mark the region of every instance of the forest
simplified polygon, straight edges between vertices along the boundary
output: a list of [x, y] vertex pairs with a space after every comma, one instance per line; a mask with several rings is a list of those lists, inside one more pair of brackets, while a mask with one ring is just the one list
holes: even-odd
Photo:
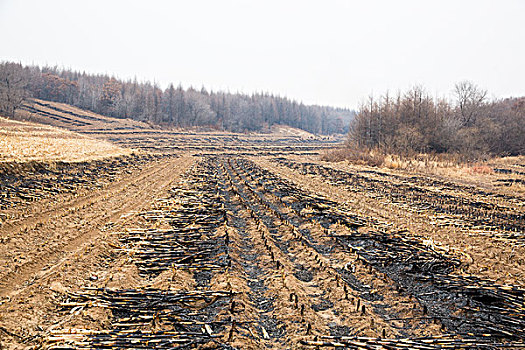
[[155, 83], [132, 80], [125, 81], [112, 76], [100, 74], [93, 74], [55, 67], [24, 66], [20, 63], [4, 62], [0, 64], [0, 112], [7, 116], [14, 116], [14, 112], [28, 97], [65, 103], [108, 116], [145, 121], [157, 126], [186, 128], [197, 127], [206, 130], [220, 130], [238, 132], [269, 132], [273, 124], [284, 124], [318, 134], [348, 133], [348, 150], [376, 150], [382, 153], [405, 154], [429, 153], [438, 154], [456, 154], [467, 159], [479, 158], [489, 155], [516, 155], [525, 154], [525, 98], [488, 99], [488, 92], [469, 81], [458, 82], [453, 89], [453, 99], [432, 97], [422, 86], [416, 86], [405, 92], [398, 92], [394, 95], [387, 93], [378, 97], [369, 97], [356, 113], [352, 110], [305, 104], [287, 98], [266, 93], [247, 94], [209, 91], [203, 87], [199, 89], [170, 85], [165, 90]]
[[387, 93], [376, 98], [371, 97], [359, 108], [356, 118], [351, 122], [349, 136], [349, 146], [354, 149], [376, 150], [386, 153], [411, 155], [417, 153], [456, 154], [468, 159], [483, 157], [489, 155], [516, 155], [525, 154], [525, 97], [489, 100], [487, 97], [488, 93], [472, 82], [464, 81], [455, 85], [452, 99], [434, 98], [422, 86], [416, 86], [404, 93], [400, 92], [393, 96]]
[[8, 116], [14, 115], [14, 111], [26, 98], [35, 98], [58, 102], [66, 103], [104, 115], [120, 118], [129, 118], [167, 127], [203, 127], [208, 129], [238, 132], [268, 132], [273, 124], [284, 124], [318, 134], [347, 133], [349, 122], [355, 114], [352, 110], [305, 104], [287, 98], [266, 93], [257, 93], [251, 94], [208, 91], [205, 87], [198, 89], [191, 87], [185, 88], [171, 84], [164, 90], [156, 83], [120, 79], [103, 74], [93, 74], [55, 67], [25, 66], [19, 63], [3, 62], [0, 66], [0, 112]]

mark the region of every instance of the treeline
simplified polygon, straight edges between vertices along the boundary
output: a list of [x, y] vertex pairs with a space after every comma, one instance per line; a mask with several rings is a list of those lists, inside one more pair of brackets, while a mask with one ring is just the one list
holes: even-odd
[[360, 108], [355, 119], [351, 122], [349, 136], [350, 146], [362, 149], [375, 149], [389, 153], [403, 154], [426, 153], [455, 153], [468, 158], [476, 158], [486, 155], [514, 155], [525, 154], [525, 97], [501, 100], [487, 100], [487, 92], [481, 89], [474, 84], [466, 81], [455, 85], [453, 100], [433, 98], [421, 87], [415, 87], [404, 93], [399, 93], [393, 96], [387, 93], [377, 98], [370, 97]]
[[24, 66], [15, 63], [4, 62], [0, 64], [0, 109], [4, 114], [11, 115], [22, 97], [30, 96], [35, 98], [66, 103], [101, 114], [121, 118], [129, 118], [165, 126], [186, 127], [200, 126], [214, 129], [239, 132], [254, 131], [268, 131], [273, 124], [284, 124], [318, 134], [344, 133], [348, 131], [349, 122], [355, 113], [351, 110], [303, 104], [286, 98], [265, 93], [247, 94], [208, 91], [204, 88], [200, 89], [176, 87], [171, 83], [165, 90], [154, 83], [131, 80], [124, 81], [107, 75], [92, 74], [54, 67]]

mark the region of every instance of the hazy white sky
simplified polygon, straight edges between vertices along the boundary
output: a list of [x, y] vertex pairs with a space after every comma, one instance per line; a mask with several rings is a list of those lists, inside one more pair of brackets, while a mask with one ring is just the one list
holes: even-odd
[[120, 77], [156, 81], [164, 88], [170, 81], [181, 85], [242, 92], [269, 91], [305, 102], [355, 108], [367, 95], [406, 89], [415, 84], [423, 84], [432, 95], [449, 96], [455, 82], [468, 79], [489, 90], [490, 95], [501, 97], [525, 95], [525, 0], [400, 0], [396, 1], [278, 0], [244, 1], [238, 0], [134, 1], [88, 0], [0, 0], [0, 60], [20, 61], [26, 63], [57, 65], [90, 72], [115, 74]]

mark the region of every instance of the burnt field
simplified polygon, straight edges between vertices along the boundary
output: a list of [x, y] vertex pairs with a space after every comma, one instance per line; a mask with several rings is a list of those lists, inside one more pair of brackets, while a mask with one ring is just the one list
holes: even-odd
[[[440, 176], [322, 162], [317, 158], [336, 141], [287, 136], [160, 132], [139, 125], [133, 130], [100, 132], [107, 141], [141, 150], [128, 155], [78, 162], [50, 162], [2, 163], [0, 201], [0, 343], [3, 348], [88, 349], [144, 348], [257, 349], [488, 349], [525, 347], [525, 296], [524, 197], [522, 191], [508, 191], [507, 179], [524, 180], [522, 161], [498, 166], [485, 186]], [[58, 113], [56, 106], [42, 106], [46, 113]]]

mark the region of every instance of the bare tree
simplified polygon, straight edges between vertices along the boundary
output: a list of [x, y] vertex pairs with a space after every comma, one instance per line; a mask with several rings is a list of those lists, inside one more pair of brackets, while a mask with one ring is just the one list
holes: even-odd
[[474, 124], [483, 107], [486, 98], [487, 92], [486, 90], [482, 90], [470, 81], [464, 81], [456, 84], [454, 91], [457, 101], [457, 105], [460, 119], [463, 126], [470, 126]]
[[186, 96], [186, 102], [190, 119], [189, 121], [191, 126], [200, 125], [209, 125], [213, 120], [215, 113], [211, 110], [209, 105], [206, 101], [203, 95], [195, 91], [189, 91]]
[[[210, 91], [204, 88], [197, 90], [192, 88], [184, 89], [180, 85], [176, 88], [170, 88], [163, 91], [153, 82], [139, 82], [135, 79], [126, 81], [103, 74], [91, 74], [55, 67], [23, 66], [19, 64], [9, 63], [0, 63], [3, 75], [7, 74], [9, 69], [16, 69], [20, 74], [9, 74], [8, 80], [1, 79], [0, 84], [2, 104], [0, 111], [5, 115], [12, 115], [20, 102], [19, 88], [28, 83], [26, 90], [35, 98], [72, 104], [78, 107], [98, 113], [179, 126], [211, 126], [232, 131], [252, 131], [268, 130], [272, 124], [286, 124], [315, 133], [328, 133], [341, 132], [341, 121], [346, 131], [354, 114], [351, 110], [312, 105], [305, 105], [284, 97], [276, 96], [266, 93], [248, 94]], [[384, 123], [380, 119], [379, 126]]]
[[0, 113], [4, 113], [7, 117], [13, 117], [16, 109], [20, 107], [26, 96], [25, 88], [27, 85], [27, 80], [22, 67], [20, 64], [12, 63], [0, 63]]

